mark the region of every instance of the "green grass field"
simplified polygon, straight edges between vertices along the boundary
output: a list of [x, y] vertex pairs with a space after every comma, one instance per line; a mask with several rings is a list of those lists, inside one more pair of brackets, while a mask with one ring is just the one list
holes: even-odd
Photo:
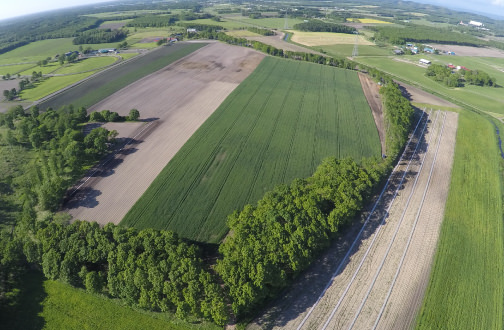
[[144, 228], [149, 227], [173, 230], [185, 237], [199, 241], [218, 242], [227, 231], [226, 216], [248, 203], [254, 203], [277, 184], [289, 182], [295, 178], [309, 177], [325, 157], [330, 156], [360, 158], [380, 155], [380, 144], [376, 128], [356, 72], [308, 63], [266, 57], [259, 66], [223, 103], [189, 140], [170, 162], [123, 219], [122, 225]]
[[[399, 57], [399, 59], [411, 61], [411, 63], [407, 63], [395, 60], [391, 57], [380, 56], [382, 57], [358, 57], [355, 61], [377, 68], [411, 84], [443, 97], [474, 107], [482, 111], [486, 111], [498, 113], [504, 113], [503, 100], [501, 96], [504, 91], [503, 87], [496, 88], [492, 87], [484, 87], [468, 85], [462, 88], [448, 88], [444, 84], [438, 83], [431, 79], [425, 76], [425, 68], [419, 66], [415, 64], [420, 58], [431, 58], [428, 56], [409, 56]], [[441, 58], [446, 61], [459, 61], [456, 63], [466, 63], [467, 58], [445, 56], [447, 57], [435, 57], [438, 62]], [[498, 84], [504, 85], [504, 76], [494, 70], [485, 70], [492, 76], [496, 76]], [[471, 63], [475, 63], [473, 59]]]
[[34, 71], [38, 72], [42, 72], [42, 74], [48, 74], [52, 73], [61, 68], [61, 65], [57, 62], [51, 62], [44, 66], [37, 66], [31, 65], [31, 67], [22, 72], [19, 73], [22, 75], [31, 76]]
[[61, 282], [44, 280], [42, 274], [31, 270], [25, 276], [24, 286], [21, 296], [21, 307], [8, 315], [0, 315], [0, 321], [4, 329], [88, 329], [93, 330], [126, 329], [131, 330], [136, 329], [140, 330], [149, 329], [168, 329], [173, 330], [220, 329], [212, 323], [191, 319], [192, 323], [179, 320], [169, 313], [155, 313], [133, 308], [125, 305], [122, 301], [110, 299], [103, 296], [90, 294], [81, 289], [77, 289]]
[[503, 329], [504, 262], [503, 258], [502, 191], [500, 173], [502, 160], [497, 145], [495, 130], [492, 124], [480, 116], [463, 111], [460, 115], [450, 190], [430, 281], [417, 323], [417, 329]]
[[[352, 55], [354, 47], [354, 45], [346, 44], [342, 44], [338, 45], [326, 45], [310, 47], [318, 51], [321, 49], [329, 55], [335, 57], [348, 57]], [[392, 54], [392, 50], [375, 46], [367, 45], [358, 45], [358, 56], [387, 56]]]
[[84, 73], [76, 74], [65, 76], [60, 76], [50, 77], [37, 84], [34, 88], [23, 90], [21, 93], [21, 97], [23, 100], [34, 101], [38, 100], [48, 95], [68, 86], [81, 80], [93, 74], [95, 72], [88, 72]]
[[18, 73], [23, 74], [23, 71], [33, 68], [33, 69], [37, 69], [40, 67], [38, 67], [34, 64], [22, 64], [18, 65], [12, 65], [0, 66], [0, 75], [11, 74], [9, 75], [13, 76]]
[[120, 56], [124, 59], [122, 60], [126, 60], [129, 59], [138, 55], [138, 53], [120, 53]]
[[73, 74], [92, 70], [96, 70], [112, 64], [118, 60], [118, 57], [108, 56], [102, 56], [100, 57], [94, 57], [85, 59], [62, 67], [54, 72], [56, 74]]
[[[74, 51], [78, 50], [79, 45], [73, 45], [72, 42], [73, 38], [61, 38], [59, 39], [50, 39], [33, 42], [27, 45], [15, 49], [9, 52], [0, 55], [0, 64], [4, 64], [28, 62], [36, 62], [47, 58], [48, 57], [53, 57], [57, 54], [65, 53], [71, 50]], [[85, 48], [89, 47], [96, 49], [111, 47], [116, 47], [118, 43], [107, 43], [105, 44], [91, 44], [81, 45]]]

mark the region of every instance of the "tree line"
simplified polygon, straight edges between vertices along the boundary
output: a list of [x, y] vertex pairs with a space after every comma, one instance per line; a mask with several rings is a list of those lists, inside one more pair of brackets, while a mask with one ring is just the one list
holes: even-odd
[[126, 29], [110, 30], [112, 29], [94, 29], [92, 30], [85, 31], [81, 33], [76, 37], [72, 41], [74, 45], [83, 44], [88, 44], [109, 43], [121, 41], [128, 36], [128, 30]]
[[248, 27], [247, 30], [251, 32], [259, 34], [265, 36], [271, 36], [275, 35], [275, 32], [269, 29], [260, 28], [254, 27]]
[[301, 23], [295, 24], [294, 29], [302, 31], [315, 32], [326, 32], [341, 33], [352, 34], [357, 31], [354, 27], [344, 26], [346, 25], [327, 23], [315, 20], [310, 20], [312, 21]]

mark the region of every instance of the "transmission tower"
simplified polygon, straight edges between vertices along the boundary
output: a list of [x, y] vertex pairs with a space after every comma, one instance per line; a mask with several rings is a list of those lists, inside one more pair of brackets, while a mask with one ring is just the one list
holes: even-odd
[[354, 46], [352, 54], [352, 58], [354, 58], [358, 56], [358, 45], [359, 37], [358, 32], [354, 32], [355, 34], [355, 39]]
[[288, 10], [286, 9], [285, 17], [284, 28], [285, 30], [289, 28], [288, 25]]

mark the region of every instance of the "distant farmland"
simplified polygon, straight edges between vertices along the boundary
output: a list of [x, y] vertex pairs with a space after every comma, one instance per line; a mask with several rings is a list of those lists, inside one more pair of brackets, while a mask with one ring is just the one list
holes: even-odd
[[150, 227], [173, 230], [185, 237], [199, 241], [218, 242], [227, 231], [226, 222], [227, 215], [246, 204], [255, 202], [276, 184], [289, 182], [295, 178], [309, 176], [325, 157], [332, 155], [339, 157], [351, 156], [356, 159], [380, 155], [380, 143], [377, 130], [357, 76], [355, 72], [307, 63], [265, 58], [251, 76], [244, 81], [186, 143], [127, 214], [120, 224], [140, 228]]
[[205, 43], [178, 43], [173, 45], [160, 48], [145, 55], [120, 64], [94, 77], [47, 100], [41, 102], [39, 106], [42, 110], [51, 107], [56, 109], [64, 105], [72, 104], [76, 107], [82, 106], [87, 107], [91, 106], [124, 87], [143, 77], [164, 67], [206, 45]]

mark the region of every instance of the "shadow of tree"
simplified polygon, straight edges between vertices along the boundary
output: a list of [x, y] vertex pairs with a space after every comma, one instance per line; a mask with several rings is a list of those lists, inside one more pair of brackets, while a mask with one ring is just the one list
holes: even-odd
[[43, 309], [42, 302], [46, 299], [47, 295], [44, 288], [44, 276], [40, 271], [34, 270], [30, 270], [24, 274], [21, 281], [22, 285], [20, 293], [18, 305], [5, 307], [0, 310], [0, 325], [2, 329], [43, 329], [45, 325], [45, 320], [40, 315]]

